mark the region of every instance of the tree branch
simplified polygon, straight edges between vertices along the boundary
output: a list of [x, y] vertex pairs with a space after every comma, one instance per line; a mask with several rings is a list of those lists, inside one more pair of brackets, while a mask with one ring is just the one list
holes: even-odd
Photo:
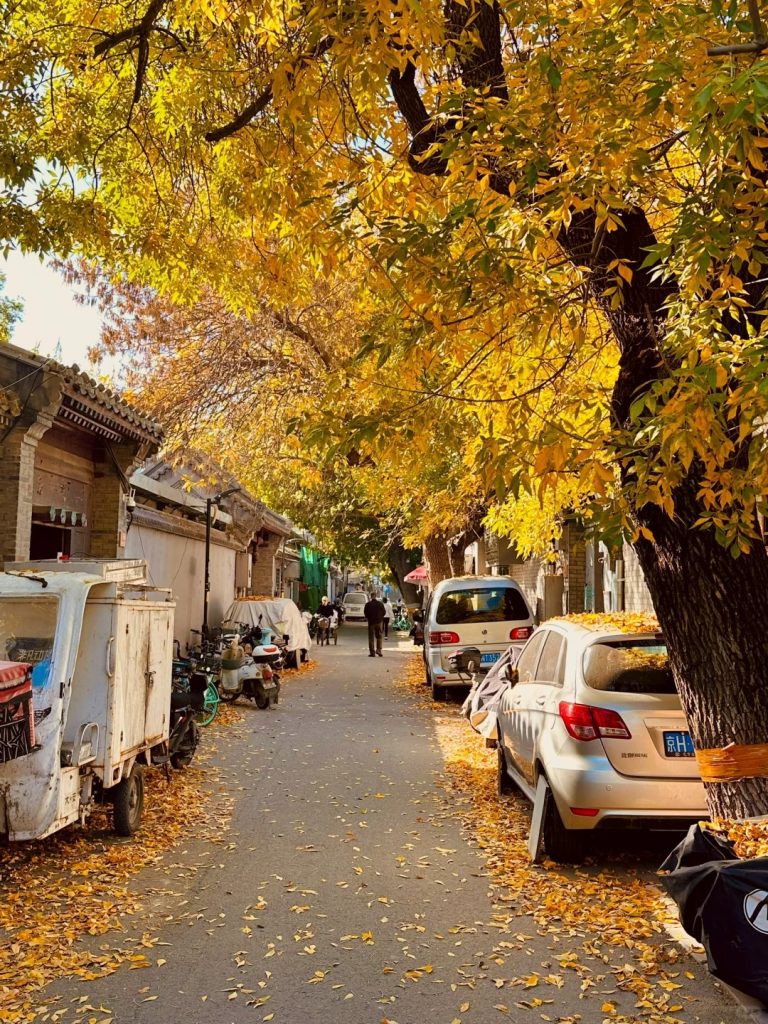
[[[269, 84], [252, 103], [248, 105], [234, 118], [229, 122], [217, 128], [211, 130], [204, 135], [205, 140], [211, 143], [215, 143], [233, 135], [245, 127], [267, 107], [272, 102], [273, 96], [272, 84]], [[335, 40], [331, 36], [326, 36], [318, 42], [312, 50], [298, 58], [295, 69], [296, 71], [326, 53], [332, 46]]]

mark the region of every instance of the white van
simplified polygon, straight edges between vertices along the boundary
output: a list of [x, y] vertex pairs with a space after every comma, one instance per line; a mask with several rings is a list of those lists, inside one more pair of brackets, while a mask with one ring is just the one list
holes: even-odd
[[345, 593], [342, 599], [342, 607], [344, 611], [345, 621], [365, 621], [364, 608], [369, 599], [369, 593], [361, 591]]
[[433, 698], [440, 699], [446, 686], [466, 685], [466, 681], [450, 670], [449, 657], [455, 651], [468, 646], [478, 647], [481, 652], [481, 662], [484, 666], [493, 664], [510, 645], [523, 646], [533, 632], [534, 617], [519, 585], [509, 576], [465, 576], [442, 580], [431, 593], [425, 610], [423, 655], [425, 664], [426, 683], [431, 686]]

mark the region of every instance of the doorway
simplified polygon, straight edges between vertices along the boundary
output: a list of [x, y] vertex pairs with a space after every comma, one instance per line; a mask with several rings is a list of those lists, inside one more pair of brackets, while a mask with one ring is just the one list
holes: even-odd
[[69, 557], [71, 550], [71, 529], [50, 524], [38, 523], [33, 522], [31, 528], [30, 551], [30, 560], [56, 559], [59, 553]]

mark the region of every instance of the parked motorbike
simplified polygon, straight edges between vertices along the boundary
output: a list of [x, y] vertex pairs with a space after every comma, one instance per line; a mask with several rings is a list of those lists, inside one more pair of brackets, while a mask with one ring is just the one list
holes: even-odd
[[208, 685], [206, 673], [194, 671], [190, 674], [188, 690], [175, 685], [171, 692], [170, 728], [168, 741], [151, 748], [151, 760], [153, 765], [171, 764], [176, 769], [185, 768], [191, 763], [200, 741], [200, 731], [195, 717], [203, 710], [205, 691]]
[[277, 644], [260, 644], [254, 647], [249, 644], [240, 644], [237, 637], [224, 652], [222, 657], [219, 690], [221, 701], [232, 703], [242, 696], [252, 699], [260, 709], [266, 709], [279, 702], [280, 680], [279, 671], [282, 666], [282, 654]]

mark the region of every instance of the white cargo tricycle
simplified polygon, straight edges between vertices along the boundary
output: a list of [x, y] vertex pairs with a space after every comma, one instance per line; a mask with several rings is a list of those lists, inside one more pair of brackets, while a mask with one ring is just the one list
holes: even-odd
[[144, 794], [142, 764], [151, 764], [150, 748], [168, 741], [172, 671], [174, 606], [168, 592], [146, 585], [146, 562], [135, 560], [90, 560], [66, 563], [50, 562], [9, 563], [0, 575], [0, 831], [13, 841], [41, 838], [73, 822], [84, 821], [94, 802], [105, 798], [113, 803], [115, 831], [130, 836], [140, 824]]

